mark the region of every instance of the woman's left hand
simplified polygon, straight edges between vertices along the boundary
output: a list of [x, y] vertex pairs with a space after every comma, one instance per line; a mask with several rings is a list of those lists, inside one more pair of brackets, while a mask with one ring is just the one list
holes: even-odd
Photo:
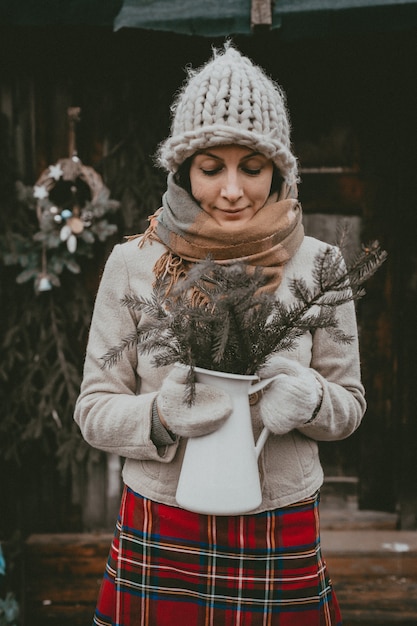
[[321, 402], [322, 394], [321, 386], [311, 369], [304, 366], [293, 360], [278, 355], [271, 358], [259, 373], [261, 379], [280, 375], [265, 388], [259, 403], [260, 415], [265, 425], [272, 432], [279, 435], [283, 435], [310, 422], [317, 412]]

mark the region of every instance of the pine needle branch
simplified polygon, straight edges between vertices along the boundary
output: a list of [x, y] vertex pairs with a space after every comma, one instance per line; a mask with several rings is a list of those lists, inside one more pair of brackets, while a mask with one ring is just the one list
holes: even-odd
[[133, 332], [127, 336], [128, 337], [123, 338], [119, 345], [110, 348], [105, 355], [101, 358], [103, 362], [101, 368], [111, 367], [117, 364], [121, 359], [123, 354], [126, 349], [130, 349], [138, 344], [138, 339], [137, 332]]
[[[254, 374], [273, 353], [293, 349], [298, 339], [307, 332], [324, 329], [335, 342], [347, 344], [354, 340], [339, 327], [337, 307], [364, 296], [363, 283], [373, 275], [386, 259], [386, 254], [376, 241], [364, 247], [353, 261], [346, 266], [340, 249], [328, 246], [314, 258], [311, 286], [301, 277], [291, 279], [289, 287], [294, 300], [289, 304], [276, 300], [275, 295], [263, 291], [267, 279], [261, 268], [250, 268], [242, 262], [219, 264], [208, 258], [192, 267], [187, 276], [176, 288], [172, 295], [166, 296], [166, 285], [163, 279], [159, 280], [149, 298], [126, 295], [120, 303], [140, 315], [136, 332], [123, 339], [119, 345], [110, 349], [103, 358], [103, 367], [115, 365], [120, 359], [124, 350], [136, 346], [140, 354], [154, 354], [152, 362], [155, 368], [179, 362], [191, 367], [187, 382], [187, 403], [193, 402], [195, 392], [194, 367], [241, 374]], [[191, 296], [196, 293], [201, 297], [196, 299]]]

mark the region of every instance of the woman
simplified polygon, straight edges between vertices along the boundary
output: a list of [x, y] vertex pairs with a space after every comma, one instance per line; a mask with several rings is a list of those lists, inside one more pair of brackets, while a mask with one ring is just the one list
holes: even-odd
[[314, 257], [325, 245], [304, 235], [300, 206], [296, 197], [297, 163], [290, 146], [288, 118], [283, 93], [259, 68], [229, 45], [198, 71], [192, 72], [174, 104], [171, 134], [159, 148], [159, 163], [170, 172], [162, 209], [158, 211], [145, 235], [115, 247], [107, 263], [96, 300], [86, 357], [84, 377], [74, 416], [86, 440], [94, 447], [126, 457], [123, 473], [125, 486], [116, 530], [94, 618], [95, 625], [181, 626], [232, 625], [326, 626], [341, 624], [340, 611], [319, 549], [318, 494], [323, 478], [316, 441], [344, 439], [358, 427], [365, 409], [364, 392], [361, 385], [355, 312], [352, 303], [340, 306], [337, 317], [343, 330], [355, 338], [349, 346], [335, 343], [323, 329], [304, 334], [293, 351], [275, 356], [259, 375], [265, 377], [285, 373], [266, 388], [251, 410], [255, 435], [266, 425], [271, 432], [259, 461], [263, 500], [260, 506], [250, 514], [231, 516], [203, 515], [180, 509], [174, 497], [187, 438], [206, 434], [218, 428], [230, 416], [231, 406], [229, 395], [202, 384], [196, 384], [196, 401], [191, 407], [183, 403], [186, 372], [175, 368], [154, 368], [149, 357], [128, 349], [114, 367], [102, 369], [102, 356], [141, 321], [119, 302], [128, 292], [149, 296], [157, 277], [170, 277], [169, 289], [180, 282], [194, 263], [210, 254], [217, 261], [242, 258], [250, 265], [263, 267], [268, 279], [268, 289], [284, 302], [291, 302], [290, 280], [301, 275], [311, 285]]

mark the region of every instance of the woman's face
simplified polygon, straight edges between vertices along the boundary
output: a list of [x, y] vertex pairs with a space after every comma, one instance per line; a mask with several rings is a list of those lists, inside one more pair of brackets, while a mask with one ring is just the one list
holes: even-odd
[[270, 194], [271, 184], [273, 173], [273, 165], [272, 161], [260, 153], [246, 147], [237, 145], [222, 146], [210, 148], [199, 152], [194, 156], [190, 169], [191, 192], [203, 210], [214, 218], [219, 225], [231, 229], [245, 224], [265, 205]]

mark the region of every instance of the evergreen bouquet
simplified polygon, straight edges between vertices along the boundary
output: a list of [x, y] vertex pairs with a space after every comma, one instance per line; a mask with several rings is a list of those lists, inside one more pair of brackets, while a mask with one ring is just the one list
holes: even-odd
[[103, 357], [103, 367], [114, 365], [120, 358], [124, 350], [136, 346], [140, 354], [154, 353], [153, 363], [157, 368], [178, 362], [189, 366], [187, 403], [192, 403], [194, 395], [194, 370], [196, 366], [211, 370], [248, 375], [255, 374], [273, 353], [294, 348], [297, 339], [306, 332], [324, 328], [336, 342], [349, 343], [354, 339], [340, 328], [336, 312], [339, 305], [360, 299], [364, 294], [363, 283], [370, 278], [383, 263], [387, 255], [376, 241], [363, 248], [350, 264], [346, 264], [340, 250], [329, 246], [315, 257], [313, 267], [313, 286], [308, 286], [303, 277], [291, 279], [290, 290], [294, 298], [291, 304], [283, 303], [264, 289], [267, 280], [261, 268], [249, 268], [244, 262], [216, 263], [210, 258], [196, 264], [190, 270], [187, 277], [168, 296], [164, 279], [156, 282], [151, 297], [145, 298], [135, 294], [125, 295], [120, 304], [143, 314], [135, 332], [125, 337], [119, 345], [111, 348]]

